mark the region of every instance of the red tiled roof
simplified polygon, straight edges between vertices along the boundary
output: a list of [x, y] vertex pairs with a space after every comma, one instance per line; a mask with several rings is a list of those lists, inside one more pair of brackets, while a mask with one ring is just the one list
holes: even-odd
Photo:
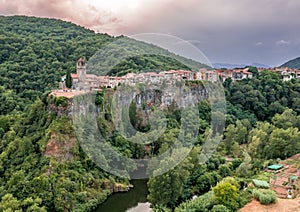
[[71, 74], [71, 78], [78, 78], [78, 75], [76, 74]]
[[97, 76], [93, 74], [86, 74], [86, 78], [97, 78]]

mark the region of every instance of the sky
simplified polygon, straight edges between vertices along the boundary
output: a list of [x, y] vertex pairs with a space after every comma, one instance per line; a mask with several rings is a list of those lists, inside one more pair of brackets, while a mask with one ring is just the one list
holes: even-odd
[[115, 35], [132, 35], [142, 33], [159, 33], [171, 35], [190, 42], [203, 52], [211, 62], [242, 64], [261, 63], [272, 66], [277, 66], [300, 55], [300, 0], [294, 0], [183, 0], [65, 0], [0, 0], [0, 15], [25, 15], [56, 18], [76, 23], [99, 32]]

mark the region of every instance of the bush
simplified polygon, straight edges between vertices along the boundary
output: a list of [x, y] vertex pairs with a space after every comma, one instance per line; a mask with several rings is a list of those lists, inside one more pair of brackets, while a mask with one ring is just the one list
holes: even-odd
[[216, 205], [212, 208], [211, 212], [229, 212], [229, 211], [226, 206], [222, 205]]
[[175, 212], [187, 212], [185, 211], [192, 212], [201, 211], [205, 212], [210, 210], [216, 204], [214, 200], [214, 195], [213, 191], [210, 191], [206, 193], [193, 200], [190, 200], [186, 202], [181, 203], [175, 210]]
[[273, 203], [275, 203], [277, 201], [276, 197], [276, 193], [273, 191], [269, 189], [265, 190], [261, 189], [254, 189], [253, 191], [253, 195], [255, 199], [256, 199], [262, 204], [267, 205]]
[[252, 197], [252, 191], [249, 187], [246, 191], [240, 191], [239, 196], [238, 202], [239, 204], [239, 208], [241, 208], [248, 204], [250, 201], [251, 203]]
[[235, 158], [232, 162], [232, 167], [234, 170], [238, 168], [241, 164], [243, 162], [242, 159], [238, 158]]
[[65, 97], [57, 97], [55, 100], [55, 106], [58, 106], [67, 107], [68, 105], [69, 100]]

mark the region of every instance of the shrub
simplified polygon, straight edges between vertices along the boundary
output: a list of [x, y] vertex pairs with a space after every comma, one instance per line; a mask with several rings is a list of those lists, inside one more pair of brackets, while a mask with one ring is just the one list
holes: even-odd
[[229, 212], [229, 211], [226, 206], [222, 205], [216, 205], [212, 208], [211, 212]]
[[55, 100], [55, 106], [59, 106], [66, 107], [68, 106], [68, 99], [65, 97], [57, 97]]
[[213, 191], [210, 191], [202, 195], [197, 198], [196, 199], [181, 203], [175, 210], [175, 212], [186, 212], [186, 211], [190, 212], [194, 212], [199, 211], [206, 212], [210, 210], [216, 204], [214, 200], [214, 195]]
[[273, 191], [269, 189], [265, 190], [261, 189], [254, 189], [253, 191], [253, 195], [255, 199], [256, 199], [262, 204], [267, 205], [273, 203], [275, 203], [277, 201], [276, 197], [276, 193]]

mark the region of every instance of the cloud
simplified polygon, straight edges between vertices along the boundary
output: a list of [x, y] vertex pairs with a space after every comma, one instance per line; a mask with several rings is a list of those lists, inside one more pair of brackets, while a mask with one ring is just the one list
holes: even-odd
[[278, 40], [280, 41], [276, 41], [276, 45], [289, 45], [292, 43], [290, 41], [282, 40]]
[[9, 15], [26, 15], [42, 17], [46, 17], [62, 19], [62, 20], [71, 21], [77, 24], [93, 29], [106, 32], [114, 32], [115, 25], [121, 23], [121, 20], [115, 15], [109, 11], [98, 8], [83, 1], [77, 0], [32, 0], [28, 1], [10, 0], [0, 0], [0, 14]]
[[262, 46], [263, 44], [263, 42], [259, 42], [255, 43], [255, 46]]

